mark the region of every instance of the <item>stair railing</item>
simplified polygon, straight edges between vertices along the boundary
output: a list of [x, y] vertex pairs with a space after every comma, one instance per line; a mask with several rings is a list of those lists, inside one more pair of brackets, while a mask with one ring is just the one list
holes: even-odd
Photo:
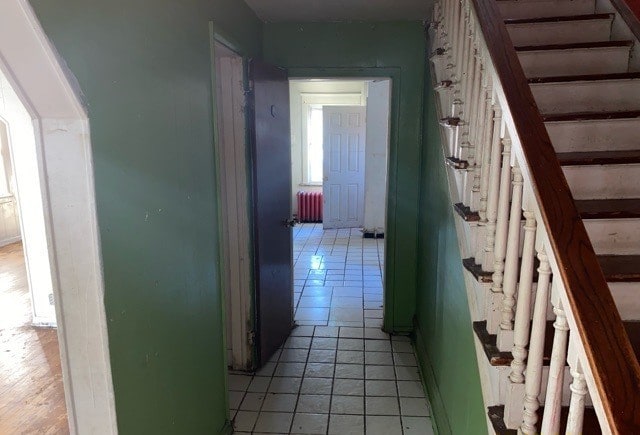
[[[451, 133], [449, 164], [465, 169], [460, 194], [465, 205], [479, 214], [475, 258], [485, 271], [492, 272], [491, 297], [486, 312], [488, 333], [497, 334], [500, 351], [511, 351], [513, 358], [506, 383], [505, 420], [507, 427], [526, 433], [559, 433], [565, 381], [571, 381], [566, 433], [583, 433], [585, 404], [592, 403], [603, 433], [640, 433], [640, 369], [619, 314], [557, 158], [505, 25], [494, 0], [438, 0], [435, 5], [434, 67], [439, 81], [437, 89], [445, 115], [441, 122]], [[543, 383], [543, 356], [547, 320], [553, 319], [553, 346], [547, 380]], [[565, 367], [568, 363], [570, 379], [565, 379]], [[539, 400], [546, 385], [544, 404]]]

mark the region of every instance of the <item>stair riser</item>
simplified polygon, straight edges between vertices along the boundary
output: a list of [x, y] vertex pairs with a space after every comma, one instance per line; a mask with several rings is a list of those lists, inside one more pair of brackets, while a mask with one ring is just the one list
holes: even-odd
[[531, 89], [539, 109], [541, 113], [548, 115], [553, 114], [579, 112], [627, 111], [640, 109], [640, 80], [615, 80], [611, 81], [532, 84]]
[[620, 315], [623, 320], [640, 320], [640, 299], [638, 295], [640, 291], [640, 282], [611, 282], [609, 286]]
[[543, 23], [509, 24], [507, 28], [514, 46], [540, 45], [553, 44], [573, 43], [596, 42], [609, 40], [611, 27], [611, 20], [607, 19], [599, 19], [595, 20], [585, 20]]
[[593, 246], [597, 254], [602, 255], [640, 255], [640, 219], [586, 219], [583, 220]]
[[544, 77], [568, 75], [599, 74], [618, 73], [627, 72], [629, 57], [629, 47], [606, 47], [604, 48], [586, 48], [574, 49], [529, 51], [517, 52], [526, 77]]
[[640, 197], [640, 164], [630, 164], [628, 165], [610, 165], [576, 166], [563, 167], [563, 171], [567, 179], [574, 198], [578, 200], [583, 199], [609, 199], [632, 198]]
[[497, 2], [499, 10], [504, 18], [519, 19], [535, 18], [557, 16], [582, 15], [594, 13], [595, 9], [595, 4], [594, 0], [575, 0], [571, 1], [561, 0], [551, 0], [529, 1], [513, 0], [515, 1], [501, 1]]
[[545, 123], [548, 132], [556, 152], [579, 152], [621, 150], [631, 150], [640, 148], [640, 136], [638, 132], [640, 128], [640, 118], [632, 119], [595, 120], [583, 121], [553, 122]]

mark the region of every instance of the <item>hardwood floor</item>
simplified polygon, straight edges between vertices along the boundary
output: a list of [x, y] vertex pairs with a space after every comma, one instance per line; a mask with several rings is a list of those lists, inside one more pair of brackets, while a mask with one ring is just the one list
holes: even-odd
[[0, 435], [25, 434], [69, 434], [56, 329], [50, 328], [37, 328], [30, 325], [31, 317], [31, 307], [21, 242], [0, 248]]

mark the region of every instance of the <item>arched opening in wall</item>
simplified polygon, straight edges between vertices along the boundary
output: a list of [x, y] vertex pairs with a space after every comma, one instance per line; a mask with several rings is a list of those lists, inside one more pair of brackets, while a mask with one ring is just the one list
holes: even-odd
[[[28, 0], [7, 0], [0, 3], [0, 116], [4, 125], [4, 143], [11, 148], [11, 160], [18, 203], [22, 203], [21, 228], [23, 232], [29, 279], [34, 294], [32, 320], [41, 324], [57, 323], [57, 334], [51, 334], [51, 342], [58, 341], [64, 400], [57, 409], [59, 414], [66, 407], [67, 421], [58, 414], [59, 426], [30, 429], [21, 426], [4, 427], [11, 422], [6, 416], [22, 410], [6, 407], [2, 401], [11, 399], [12, 391], [3, 388], [8, 379], [29, 379], [35, 372], [22, 368], [8, 374], [0, 373], [0, 433], [117, 433], [104, 304], [104, 288], [95, 204], [92, 156], [87, 114], [78, 97], [80, 93], [69, 71], [65, 70], [37, 20]], [[0, 358], [8, 358], [11, 352], [1, 352]], [[32, 413], [29, 421], [36, 421]]]
[[15, 98], [15, 94], [4, 76], [0, 72], [0, 91], [3, 107], [0, 119], [0, 392], [0, 433], [11, 433], [17, 429], [29, 433], [45, 430], [54, 433], [69, 433], [56, 327], [56, 318], [48, 242], [45, 228], [43, 204], [33, 130], [30, 116]]

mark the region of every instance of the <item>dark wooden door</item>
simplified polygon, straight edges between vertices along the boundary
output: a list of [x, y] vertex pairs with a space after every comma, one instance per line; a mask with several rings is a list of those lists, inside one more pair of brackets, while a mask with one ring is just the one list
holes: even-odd
[[259, 365], [264, 364], [289, 335], [293, 325], [292, 231], [288, 223], [291, 216], [291, 162], [289, 85], [286, 71], [252, 59], [249, 66], [249, 75], [252, 86], [250, 101], [253, 115], [252, 133], [254, 232], [256, 299], [256, 341]]

